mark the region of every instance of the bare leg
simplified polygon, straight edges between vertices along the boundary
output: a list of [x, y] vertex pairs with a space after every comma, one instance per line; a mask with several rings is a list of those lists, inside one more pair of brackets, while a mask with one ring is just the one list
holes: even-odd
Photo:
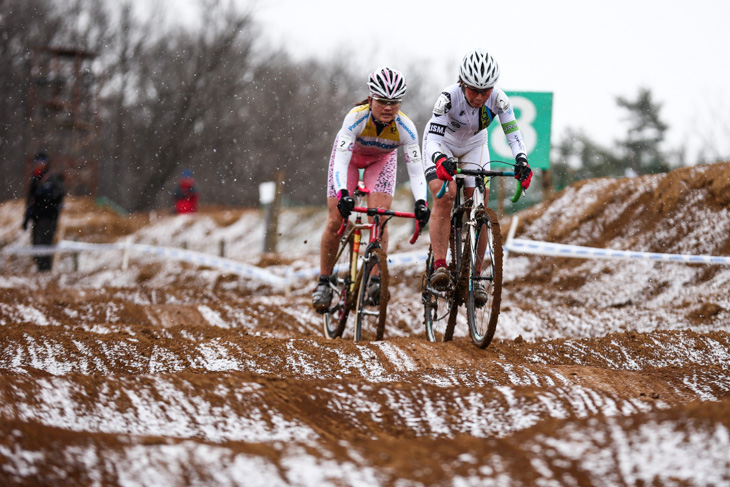
[[343, 220], [337, 208], [338, 199], [335, 197], [329, 197], [327, 202], [328, 204], [328, 214], [326, 224], [321, 237], [320, 256], [320, 275], [330, 275], [334, 265], [339, 243], [337, 233], [341, 226]]
[[450, 228], [450, 215], [456, 191], [456, 182], [449, 182], [449, 190], [440, 198], [435, 197], [442, 187], [443, 181], [439, 180], [433, 180], [428, 184], [433, 195], [433, 210], [429, 222], [431, 244], [435, 261], [445, 259], [448, 251]]

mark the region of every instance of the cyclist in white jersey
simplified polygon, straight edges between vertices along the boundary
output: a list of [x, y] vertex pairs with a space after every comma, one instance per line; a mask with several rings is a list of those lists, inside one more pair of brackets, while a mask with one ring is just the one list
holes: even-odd
[[[414, 211], [422, 228], [428, 222], [430, 214], [426, 201], [427, 191], [416, 127], [408, 117], [398, 110], [406, 90], [405, 78], [399, 71], [382, 66], [369, 75], [368, 84], [370, 95], [347, 114], [335, 140], [330, 160], [327, 189], [328, 209], [327, 221], [321, 237], [319, 282], [313, 293], [313, 305], [316, 311], [322, 313], [326, 312], [331, 302], [332, 294], [330, 279], [338, 246], [337, 233], [344, 218], [348, 218], [355, 205], [352, 195], [359, 180], [359, 169], [364, 169], [363, 178], [365, 185], [370, 191], [367, 206], [389, 209], [393, 199], [396, 177], [397, 148], [402, 146], [415, 203]], [[383, 247], [387, 251], [387, 227], [381, 239]], [[373, 279], [377, 286], [379, 280]]]
[[[444, 181], [452, 181], [458, 165], [488, 168], [490, 159], [487, 143], [487, 128], [496, 116], [501, 124], [516, 162], [515, 173], [525, 190], [529, 187], [532, 174], [527, 161], [525, 144], [516, 122], [514, 111], [505, 92], [494, 86], [499, 76], [499, 67], [491, 55], [483, 49], [477, 49], [465, 55], [460, 66], [458, 83], [446, 87], [436, 101], [432, 116], [426, 126], [423, 140], [424, 166], [426, 179], [434, 196], [433, 215], [430, 225], [431, 244], [434, 256], [434, 271], [430, 283], [441, 290], [447, 286], [450, 278], [446, 262], [450, 228], [450, 213], [455, 193], [455, 182], [449, 182], [449, 191], [440, 199], [435, 197]], [[487, 294], [479, 282], [476, 296], [478, 306], [487, 301]], [[474, 178], [466, 179], [465, 190], [467, 199], [473, 194]], [[489, 190], [487, 186], [484, 204], [488, 203]]]

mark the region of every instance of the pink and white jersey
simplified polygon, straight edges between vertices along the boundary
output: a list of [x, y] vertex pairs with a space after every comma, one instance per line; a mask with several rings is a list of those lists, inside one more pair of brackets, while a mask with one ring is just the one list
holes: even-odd
[[371, 160], [373, 164], [391, 158], [398, 147], [402, 146], [413, 195], [415, 200], [426, 199], [427, 189], [416, 127], [410, 119], [403, 113], [399, 111], [393, 120], [379, 132], [374, 122], [368, 105], [361, 105], [354, 108], [348, 113], [338, 134], [335, 142], [332, 172], [332, 181], [336, 191], [348, 188], [348, 169], [354, 155], [360, 162], [364, 159]]
[[439, 152], [458, 157], [470, 152], [474, 154], [473, 149], [481, 147], [481, 161], [467, 161], [483, 164], [489, 161], [487, 145], [487, 128], [496, 116], [501, 124], [514, 157], [527, 152], [521, 133], [517, 125], [513, 109], [506, 94], [500, 89], [495, 87], [484, 106], [480, 108], [473, 108], [467, 101], [461, 86], [457, 83], [446, 88], [439, 96], [434, 107], [432, 116], [426, 126], [423, 140], [424, 164], [427, 180], [435, 179], [435, 165], [432, 160], [433, 153]]

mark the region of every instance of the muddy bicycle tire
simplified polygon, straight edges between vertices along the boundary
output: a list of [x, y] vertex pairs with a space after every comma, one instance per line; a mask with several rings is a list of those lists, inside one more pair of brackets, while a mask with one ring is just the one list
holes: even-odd
[[[451, 262], [450, 269], [452, 277], [451, 291], [449, 296], [450, 304], [450, 309], [443, 338], [444, 342], [452, 340], [457, 320], [459, 306], [464, 303], [464, 292], [467, 273], [462, 264], [464, 257], [462, 251], [462, 246], [464, 231], [463, 223], [460, 223], [458, 228], [452, 227], [450, 238]], [[461, 210], [454, 215], [461, 222], [463, 222], [463, 216], [464, 212], [468, 207], [464, 205]]]
[[433, 272], [434, 259], [432, 250], [429, 246], [429, 252], [426, 261], [426, 270], [422, 276], [421, 291], [421, 298], [424, 309], [424, 322], [426, 339], [431, 342], [439, 342], [444, 341], [445, 333], [447, 330], [447, 322], [445, 318], [450, 315], [451, 309], [450, 291], [438, 291], [430, 287], [430, 278]]
[[[474, 233], [468, 232], [464, 240], [464, 250], [462, 254], [462, 269], [465, 270], [464, 295], [467, 312], [467, 320], [472, 341], [480, 348], [486, 348], [492, 340], [496, 330], [500, 310], [502, 285], [502, 269], [503, 253], [500, 226], [495, 212], [489, 208], [485, 208], [477, 214], [477, 224], [474, 228]], [[478, 306], [476, 300], [476, 283], [481, 283], [485, 288], [488, 300], [482, 306]], [[481, 264], [481, 273], [476, 271], [479, 258], [478, 245], [480, 238], [487, 238], [486, 251]]]
[[[360, 280], [356, 312], [355, 342], [362, 340], [364, 335], [372, 336], [376, 342], [383, 339], [387, 314], [387, 308], [390, 297], [388, 288], [389, 276], [387, 265], [387, 256], [381, 248], [377, 247], [367, 253]], [[374, 268], [379, 268], [380, 284], [379, 291], [374, 295], [370, 295], [369, 288], [373, 278], [371, 273]]]
[[[433, 268], [433, 257], [432, 248], [429, 249], [426, 272], [423, 277], [422, 290], [422, 303], [424, 307], [424, 321], [426, 328], [426, 338], [432, 342], [447, 342], [452, 340], [457, 320], [459, 305], [464, 302], [459, 284], [465, 282], [464, 274], [461, 270], [459, 255], [461, 250], [461, 229], [456, 233], [452, 227], [449, 239], [449, 245], [451, 252], [451, 262], [449, 268], [451, 276], [451, 283], [443, 294], [429, 287], [429, 282]], [[435, 325], [436, 321], [441, 321], [446, 318], [441, 334]], [[454, 279], [458, 271], [458, 279]], [[458, 213], [463, 215], [463, 209]]]
[[325, 337], [329, 339], [334, 339], [343, 335], [352, 306], [350, 268], [350, 263], [352, 256], [353, 249], [351, 236], [348, 236], [346, 247], [338, 256], [333, 269], [337, 269], [337, 272], [332, 272], [336, 277], [334, 284], [333, 295], [332, 301], [328, 310], [323, 316], [323, 329]]

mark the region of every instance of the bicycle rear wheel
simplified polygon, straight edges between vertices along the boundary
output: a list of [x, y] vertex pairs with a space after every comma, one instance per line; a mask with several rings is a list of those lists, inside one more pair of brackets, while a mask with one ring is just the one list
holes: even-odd
[[451, 326], [447, 339], [447, 333], [449, 330], [449, 324], [452, 320], [451, 313], [453, 307], [451, 297], [453, 293], [452, 285], [446, 290], [440, 291], [430, 286], [430, 279], [433, 272], [434, 259], [432, 249], [429, 247], [429, 253], [426, 262], [426, 270], [422, 277], [422, 303], [424, 307], [424, 316], [425, 332], [427, 340], [431, 342], [437, 342], [448, 341], [453, 334], [453, 326]]
[[[451, 306], [445, 331], [443, 341], [450, 341], [453, 337], [454, 332], [457, 319], [459, 306], [463, 305], [465, 301], [468, 271], [467, 267], [463, 265], [465, 258], [462, 251], [462, 236], [466, 233], [463, 227], [463, 223], [458, 223], [452, 227], [450, 239], [451, 259], [451, 265], [450, 269], [455, 279], [452, 276], [452, 284], [450, 288], [449, 300]], [[458, 216], [460, 222], [462, 216]]]
[[351, 308], [350, 304], [352, 300], [350, 288], [352, 281], [350, 274], [350, 267], [353, 250], [352, 236], [348, 236], [347, 240], [343, 245], [345, 246], [340, 253], [333, 268], [332, 275], [333, 298], [328, 310], [323, 316], [323, 328], [325, 337], [331, 339], [342, 336], [346, 326], [347, 321]]
[[[486, 208], [477, 213], [477, 225], [469, 231], [465, 239], [463, 256], [464, 266], [468, 266], [468, 280], [466, 284], [466, 296], [467, 318], [470, 335], [474, 343], [480, 348], [484, 348], [488, 346], [492, 339], [496, 330], [501, 301], [502, 279], [502, 264], [503, 254], [501, 234], [498, 219], [493, 210]], [[478, 246], [480, 239], [486, 239], [486, 250], [482, 259]], [[482, 285], [486, 293], [486, 300], [480, 304], [478, 285]]]
[[[449, 342], [454, 336], [454, 330], [456, 326], [456, 319], [459, 313], [459, 305], [463, 303], [460, 290], [465, 279], [461, 278], [462, 272], [459, 265], [459, 254], [456, 250], [457, 246], [461, 249], [461, 231], [456, 231], [452, 228], [449, 238], [449, 245], [451, 249], [451, 264], [449, 268], [452, 278], [447, 289], [442, 291], [432, 288], [429, 283], [433, 272], [433, 253], [430, 247], [426, 264], [426, 272], [423, 278], [421, 297], [424, 311], [424, 319], [426, 326], [426, 339], [432, 342]], [[454, 276], [458, 270], [460, 278], [454, 282]]]
[[[389, 276], [387, 266], [387, 257], [384, 251], [377, 246], [366, 252], [363, 266], [362, 277], [360, 282], [356, 313], [355, 341], [359, 341], [364, 338], [378, 340], [383, 340], [388, 302], [390, 298], [388, 287]], [[379, 275], [379, 286], [374, 282]]]

